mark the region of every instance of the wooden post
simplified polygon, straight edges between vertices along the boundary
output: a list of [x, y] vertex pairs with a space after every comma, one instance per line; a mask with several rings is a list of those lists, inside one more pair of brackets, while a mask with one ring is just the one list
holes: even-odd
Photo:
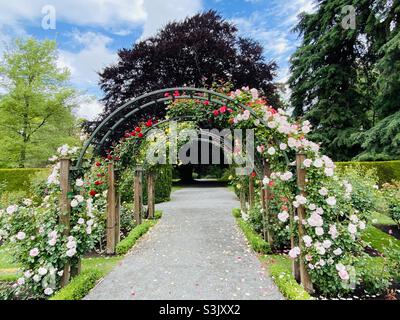
[[[309, 275], [305, 265], [303, 248], [304, 250], [304, 244], [302, 238], [304, 234], [303, 220], [305, 220], [305, 209], [304, 205], [300, 205], [297, 209], [298, 219], [298, 228], [299, 246], [301, 253], [299, 259], [299, 265], [300, 277], [301, 283], [306, 291], [310, 293], [314, 292], [313, 286]], [[306, 196], [305, 190], [306, 170], [303, 163], [306, 158], [305, 154], [298, 153], [296, 156], [297, 180], [298, 188], [301, 196]]]
[[[63, 227], [63, 235], [68, 236], [70, 232], [70, 218], [71, 206], [69, 197], [69, 193], [71, 189], [70, 182], [70, 171], [71, 163], [70, 159], [60, 159], [60, 186], [61, 190], [60, 203], [60, 213], [59, 222]], [[67, 285], [70, 279], [70, 265], [68, 262], [64, 267], [62, 276], [60, 282], [61, 288]]]
[[142, 223], [142, 209], [143, 205], [142, 184], [143, 170], [140, 166], [135, 169], [134, 190], [134, 216], [135, 220], [138, 225]]
[[116, 202], [115, 217], [116, 215], [115, 222], [115, 244], [117, 245], [120, 241], [121, 236], [120, 233], [120, 219], [121, 197], [119, 193], [120, 192], [116, 192]]
[[155, 175], [154, 171], [150, 171], [148, 172], [147, 181], [148, 185], [147, 186], [147, 193], [148, 215], [148, 219], [154, 219], [155, 211]]
[[117, 201], [116, 196], [115, 177], [114, 166], [111, 162], [108, 165], [108, 181], [107, 204], [107, 219], [106, 223], [107, 227], [106, 238], [107, 239], [106, 244], [106, 254], [115, 254], [116, 242], [116, 229], [115, 231], [116, 223], [116, 213]]
[[254, 177], [251, 175], [250, 174], [249, 181], [249, 208], [252, 209], [254, 207], [255, 203], [254, 183]]
[[[266, 230], [266, 239], [270, 245], [271, 247], [273, 244], [273, 239], [272, 232], [269, 227], [269, 214], [270, 216], [269, 202], [271, 195], [270, 186], [267, 186], [267, 188], [265, 191], [265, 210]], [[267, 178], [270, 178], [271, 174], [269, 163], [265, 162], [264, 165], [264, 173]]]
[[[290, 234], [291, 249], [293, 249], [296, 245], [295, 240], [295, 236], [294, 231], [295, 233], [294, 224], [294, 215], [293, 210], [291, 210], [290, 215], [290, 228], [291, 236]], [[301, 282], [300, 273], [300, 269], [299, 260], [297, 259], [293, 259], [292, 262], [292, 273], [297, 282]]]

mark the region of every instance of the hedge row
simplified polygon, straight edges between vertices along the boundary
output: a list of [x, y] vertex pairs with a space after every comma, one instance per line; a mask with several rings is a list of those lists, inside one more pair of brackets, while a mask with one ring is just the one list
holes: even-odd
[[89, 292], [93, 288], [94, 288], [97, 282], [103, 275], [99, 270], [94, 269], [94, 270], [85, 271], [71, 280], [71, 282], [65, 287], [56, 293], [50, 300], [80, 300], [84, 298]]
[[0, 184], [5, 184], [5, 188], [4, 191], [11, 192], [18, 191], [22, 191], [29, 192], [32, 184], [32, 180], [38, 175], [40, 175], [44, 177], [50, 174], [50, 169], [46, 168], [28, 168], [24, 169], [0, 169]]
[[364, 170], [375, 169], [377, 173], [379, 179], [379, 183], [381, 184], [390, 182], [394, 180], [400, 181], [400, 161], [377, 161], [373, 162], [336, 162], [338, 169], [342, 168], [351, 167], [358, 167]]
[[119, 255], [123, 255], [129, 252], [130, 249], [134, 246], [138, 239], [142, 236], [152, 227], [156, 224], [156, 220], [144, 220], [143, 223], [137, 226], [131, 231], [127, 237], [120, 242], [118, 244], [116, 248], [116, 253]]
[[237, 217], [239, 216], [238, 212], [238, 209], [233, 209], [232, 213], [233, 215], [236, 219], [240, 228], [244, 234], [253, 250], [258, 253], [265, 254], [270, 253], [271, 251], [269, 244], [258, 234], [253, 230], [249, 224], [242, 219]]
[[267, 261], [268, 265], [267, 267], [269, 272], [275, 283], [284, 297], [290, 300], [308, 300], [312, 299], [311, 297], [304, 289], [300, 284], [298, 284], [291, 272], [284, 263], [280, 262], [278, 258], [275, 262], [276, 257], [272, 256], [272, 257], [269, 256]]

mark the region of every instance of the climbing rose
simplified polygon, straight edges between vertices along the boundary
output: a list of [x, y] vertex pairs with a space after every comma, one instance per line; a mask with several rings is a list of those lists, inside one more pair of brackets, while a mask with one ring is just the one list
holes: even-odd
[[286, 222], [289, 217], [289, 215], [287, 211], [283, 211], [278, 214], [278, 219], [282, 222]]
[[338, 248], [333, 251], [333, 253], [337, 256], [338, 256], [342, 254], [342, 249]]
[[46, 268], [40, 267], [38, 270], [39, 275], [43, 276], [47, 274], [48, 270]]
[[213, 114], [215, 117], [219, 115], [219, 111], [218, 110], [214, 110], [213, 113]]
[[283, 143], [280, 143], [280, 150], [284, 151], [285, 150], [287, 149], [287, 144]]
[[321, 227], [316, 227], [315, 230], [316, 235], [318, 236], [322, 236], [324, 233], [324, 229]]
[[270, 147], [267, 151], [267, 152], [269, 155], [273, 155], [277, 152], [276, 151], [274, 147]]
[[38, 256], [39, 252], [39, 249], [37, 248], [33, 248], [32, 250], [31, 248], [29, 255], [32, 257], [34, 257]]
[[71, 202], [71, 207], [74, 208], [78, 206], [79, 204], [79, 202], [75, 199], [74, 198]]
[[320, 159], [316, 159], [314, 162], [314, 166], [317, 168], [321, 168], [323, 165], [324, 164], [322, 160]]
[[327, 177], [332, 177], [334, 174], [334, 170], [331, 168], [325, 168], [324, 172]]
[[9, 206], [6, 210], [7, 213], [11, 215], [11, 214], [15, 213], [18, 209], [18, 206], [16, 205], [13, 205]]
[[319, 190], [319, 194], [322, 196], [326, 196], [328, 195], [328, 191], [327, 188], [323, 187]]
[[329, 197], [326, 201], [328, 205], [332, 206], [332, 207], [336, 205], [337, 202], [335, 197]]
[[308, 159], [305, 159], [303, 163], [303, 165], [307, 168], [309, 168], [312, 164], [312, 160]]
[[17, 284], [21, 286], [25, 284], [25, 279], [21, 277], [21, 279], [20, 277], [17, 281]]
[[348, 225], [348, 229], [349, 233], [354, 234], [358, 233], [357, 232], [357, 226], [351, 223]]
[[289, 251], [289, 257], [293, 259], [297, 258], [300, 254], [301, 252], [299, 247], [295, 247]]
[[310, 247], [312, 244], [312, 238], [310, 236], [306, 235], [304, 237], [303, 235], [303, 240], [305, 245], [307, 246], [305, 247]]
[[49, 288], [46, 288], [44, 291], [45, 295], [48, 295], [49, 296], [53, 294], [53, 289]]
[[88, 193], [93, 197], [98, 193], [94, 190], [92, 190]]
[[24, 240], [26, 236], [27, 235], [23, 232], [18, 232], [18, 234], [16, 236], [17, 239], [20, 240]]
[[84, 181], [81, 179], [77, 179], [75, 184], [76, 184], [77, 187], [82, 187], [84, 185]]

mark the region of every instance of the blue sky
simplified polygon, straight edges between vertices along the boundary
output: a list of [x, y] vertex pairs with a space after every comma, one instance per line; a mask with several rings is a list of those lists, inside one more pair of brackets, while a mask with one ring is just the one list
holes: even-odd
[[[303, 11], [313, 11], [313, 0], [67, 0], [15, 0], [13, 1], [0, 1], [0, 54], [9, 41], [15, 37], [34, 36], [40, 39], [56, 39], [59, 50], [59, 66], [70, 68], [72, 75], [72, 84], [83, 93], [76, 113], [80, 116], [91, 119], [99, 113], [102, 107], [97, 100], [103, 95], [97, 84], [98, 80], [96, 72], [116, 61], [118, 48], [130, 47], [138, 40], [154, 34], [167, 22], [173, 20], [180, 20], [188, 16], [205, 10], [214, 9], [221, 13], [226, 19], [236, 24], [241, 34], [260, 41], [265, 50], [265, 59], [274, 60], [279, 64], [279, 74], [276, 80], [285, 81], [288, 76], [288, 60], [299, 42], [298, 36], [290, 31], [296, 23], [298, 14]], [[46, 30], [42, 28], [42, 20], [46, 13], [41, 12], [46, 5], [54, 6], [56, 17], [56, 30]]]

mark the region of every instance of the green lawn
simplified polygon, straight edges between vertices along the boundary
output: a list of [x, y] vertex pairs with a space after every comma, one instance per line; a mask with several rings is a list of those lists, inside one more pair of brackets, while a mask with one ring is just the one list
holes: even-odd
[[6, 246], [2, 246], [4, 247], [0, 247], [0, 281], [15, 281], [18, 277], [18, 265], [13, 262], [12, 256], [10, 250], [10, 248]]
[[400, 250], [400, 241], [394, 237], [380, 230], [373, 226], [369, 226], [362, 234], [362, 239], [366, 242], [373, 248], [379, 252], [384, 253], [390, 248], [397, 249], [395, 250]]
[[388, 216], [384, 214], [376, 212], [375, 212], [371, 215], [371, 219], [372, 223], [376, 224], [387, 225], [396, 225], [396, 223]]

